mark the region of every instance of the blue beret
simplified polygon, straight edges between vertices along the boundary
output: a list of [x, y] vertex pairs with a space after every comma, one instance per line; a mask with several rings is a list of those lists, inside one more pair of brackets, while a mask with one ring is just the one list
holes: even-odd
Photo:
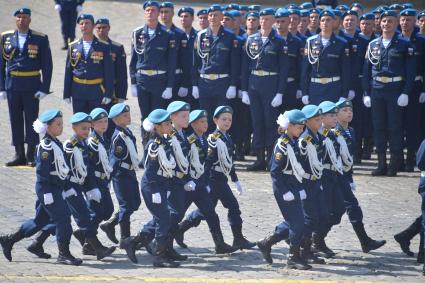
[[92, 120], [91, 116], [86, 113], [82, 112], [77, 112], [71, 117], [70, 122], [70, 123], [74, 125], [77, 124], [85, 122], [92, 122]]
[[240, 6], [239, 5], [235, 3], [230, 3], [232, 4], [228, 4], [225, 8], [227, 10], [238, 10], [238, 11], [240, 10]]
[[223, 10], [221, 6], [217, 4], [214, 4], [210, 6], [208, 10], [208, 14], [209, 13], [213, 12], [218, 11], [222, 12]]
[[303, 107], [301, 111], [303, 112], [307, 120], [313, 118], [322, 114], [321, 110], [318, 106], [310, 104]]
[[419, 19], [424, 16], [425, 16], [425, 11], [420, 12], [417, 16], [417, 19]]
[[123, 113], [128, 112], [130, 111], [130, 107], [124, 103], [118, 103], [114, 105], [110, 109], [108, 117], [111, 119], [116, 117], [122, 114]]
[[286, 112], [282, 115], [287, 118], [291, 124], [305, 124], [306, 118], [305, 114], [300, 110], [296, 109], [292, 109], [294, 110], [284, 111]]
[[333, 12], [335, 17], [343, 17], [343, 11], [335, 9], [331, 11]]
[[190, 112], [189, 117], [189, 123], [191, 123], [199, 119], [204, 117], [208, 117], [207, 111], [198, 109]]
[[317, 14], [320, 14], [321, 10], [320, 8], [313, 8], [311, 9], [310, 10], [310, 14], [315, 14], [313, 13]]
[[260, 18], [259, 17], [259, 13], [255, 11], [252, 11], [248, 12], [245, 16], [245, 18], [252, 17]]
[[409, 8], [405, 9], [400, 12], [400, 16], [412, 16], [416, 17], [416, 10], [414, 9]]
[[275, 16], [277, 18], [289, 17], [289, 13], [287, 9], [283, 8], [280, 8], [276, 11]]
[[194, 9], [191, 7], [184, 7], [180, 8], [178, 12], [178, 16], [179, 16], [183, 13], [188, 13], [192, 15], [193, 17], [194, 13]]
[[375, 18], [373, 14], [371, 13], [365, 13], [367, 14], [363, 14], [360, 18], [360, 20], [374, 20]]
[[343, 16], [343, 18], [344, 18], [349, 15], [353, 15], [357, 17], [358, 19], [358, 13], [356, 11], [352, 10], [349, 10], [345, 12]]
[[310, 11], [305, 9], [301, 10], [300, 11], [300, 16], [303, 17], [309, 17], [310, 13]]
[[352, 4], [351, 7], [351, 8], [356, 7], [362, 10], [362, 11], [366, 8], [360, 3], [356, 2]]
[[255, 11], [259, 12], [261, 10], [261, 6], [259, 5], [250, 5], [248, 8], [249, 11]]
[[224, 17], [228, 17], [233, 19], [234, 17], [232, 13], [230, 12], [232, 11], [223, 11], [223, 15]]
[[300, 7], [300, 8], [305, 9], [310, 9], [314, 8], [313, 4], [310, 2], [305, 2], [301, 4]]
[[155, 1], [146, 1], [145, 3], [144, 1], [143, 7], [144, 11], [147, 7], [155, 7], [159, 9], [160, 5], [159, 2]]
[[378, 7], [374, 10], [371, 12], [374, 14], [380, 14], [384, 12], [385, 11], [387, 10], [385, 9], [381, 6], [379, 7]]
[[319, 18], [323, 17], [324, 16], [329, 16], [335, 19], [335, 15], [333, 10], [328, 9], [321, 11], [321, 12], [319, 16]]
[[342, 101], [338, 101], [336, 104], [336, 107], [340, 109], [343, 108], [348, 107], [353, 108], [353, 105], [351, 101], [349, 100], [340, 100]]
[[230, 106], [224, 105], [225, 106], [221, 106], [217, 107], [215, 111], [214, 110], [214, 114], [213, 117], [216, 118], [221, 114], [224, 113], [228, 113], [233, 114], [233, 110]]
[[295, 14], [299, 16], [301, 15], [300, 10], [296, 9], [292, 9], [290, 8], [287, 10], [289, 15], [293, 15]]
[[40, 114], [39, 118], [40, 122], [44, 123], [48, 123], [54, 119], [58, 117], [62, 117], [63, 115], [61, 111], [57, 109], [49, 109]]
[[102, 108], [94, 108], [90, 113], [90, 115], [93, 121], [96, 121], [102, 119], [106, 117], [107, 119], [108, 115], [108, 114], [106, 110]]
[[233, 10], [229, 11], [232, 15], [234, 17], [241, 17], [242, 15], [240, 11], [238, 10]]
[[90, 20], [93, 24], [94, 22], [94, 18], [92, 14], [83, 13], [85, 14], [81, 14], [77, 17], [77, 21], [75, 22], [79, 23], [82, 20]]
[[149, 121], [154, 124], [161, 124], [161, 123], [170, 119], [170, 113], [167, 111], [163, 109], [155, 109], [149, 114], [147, 118], [148, 120]]
[[403, 10], [404, 9], [412, 8], [413, 10], [414, 6], [412, 3], [406, 3], [401, 6], [403, 6]]
[[239, 10], [242, 11], [249, 11], [249, 9], [248, 5], [240, 5], [239, 4], [240, 8]]
[[17, 9], [14, 13], [13, 15], [16, 16], [19, 14], [24, 14], [31, 15], [31, 9], [26, 7], [24, 7]]
[[262, 10], [261, 10], [259, 14], [261, 18], [261, 16], [267, 16], [271, 15], [274, 16], [275, 14], [275, 10], [272, 8], [266, 8]]
[[171, 114], [172, 114], [179, 111], [190, 111], [190, 106], [188, 103], [181, 101], [172, 101], [168, 106], [166, 110]]
[[298, 5], [294, 4], [290, 4], [286, 6], [287, 9], [291, 9], [300, 10], [300, 7]]
[[197, 12], [197, 16], [203, 15], [207, 15], [208, 14], [208, 10], [206, 9], [202, 9]]
[[331, 113], [333, 113], [337, 112], [337, 107], [335, 103], [330, 101], [322, 101], [318, 106], [322, 112], [322, 114]]
[[390, 11], [391, 10], [402, 10], [404, 8], [403, 5], [396, 3], [389, 6]]
[[334, 9], [337, 10], [338, 10], [342, 12], [348, 11], [350, 8], [348, 5], [342, 4], [340, 5], [339, 5]]
[[101, 24], [110, 25], [110, 22], [108, 18], [104, 17], [100, 18], [98, 18], [95, 23], [96, 25]]
[[174, 8], [174, 3], [170, 2], [163, 2], [160, 4], [160, 8]]
[[385, 17], [396, 17], [397, 19], [398, 15], [397, 12], [393, 10], [388, 10], [384, 11], [382, 14], [381, 12], [380, 19], [383, 19]]

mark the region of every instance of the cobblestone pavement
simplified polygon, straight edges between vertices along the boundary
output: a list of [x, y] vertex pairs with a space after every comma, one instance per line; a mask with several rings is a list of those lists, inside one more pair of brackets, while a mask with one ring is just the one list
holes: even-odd
[[[54, 264], [54, 259], [44, 260], [36, 258], [24, 249], [32, 240], [26, 239], [16, 244], [13, 253], [14, 262], [9, 263], [0, 255], [0, 280], [13, 282], [48, 281], [60, 282], [69, 281], [125, 281], [186, 282], [237, 282], [320, 281], [387, 281], [424, 282], [424, 277], [419, 276], [421, 268], [414, 259], [404, 256], [393, 239], [394, 234], [407, 226], [419, 213], [420, 199], [417, 193], [418, 173], [404, 174], [394, 178], [372, 178], [369, 171], [374, 166], [375, 160], [362, 165], [356, 171], [355, 180], [358, 186], [357, 195], [364, 211], [366, 229], [373, 238], [388, 240], [387, 245], [377, 251], [366, 254], [361, 253], [360, 245], [345, 215], [341, 224], [332, 230], [328, 237], [328, 245], [337, 252], [337, 256], [325, 265], [315, 265], [311, 271], [290, 271], [284, 268], [289, 246], [282, 242], [273, 248], [275, 263], [271, 266], [264, 263], [258, 250], [238, 252], [230, 256], [217, 256], [213, 254], [213, 243], [205, 223], [187, 233], [186, 240], [191, 249], [179, 251], [189, 256], [189, 261], [184, 263], [180, 269], [159, 270], [152, 268], [152, 258], [143, 251], [138, 253], [139, 264], [131, 264], [120, 249], [111, 257], [98, 262], [91, 257], [83, 256], [76, 240], [72, 241], [71, 248], [76, 256], [82, 256], [85, 262], [79, 267], [68, 267]], [[18, 7], [27, 6], [33, 9], [32, 28], [49, 34], [54, 61], [54, 71], [51, 89], [54, 93], [42, 101], [41, 110], [56, 106], [64, 110], [66, 121], [70, 116], [71, 110], [62, 103], [64, 65], [66, 52], [60, 50], [61, 39], [59, 18], [54, 9], [53, 1], [41, 0], [0, 0], [0, 30], [14, 29], [13, 11]], [[245, 194], [239, 197], [244, 223], [244, 232], [249, 240], [258, 240], [274, 229], [275, 225], [282, 220], [272, 193], [270, 176], [265, 173], [246, 173], [243, 169], [247, 163], [238, 163], [240, 180], [246, 189]], [[11, 169], [0, 165], [0, 233], [13, 232], [23, 221], [34, 214], [34, 168]], [[131, 30], [143, 24], [141, 3], [121, 1], [87, 1], [83, 11], [93, 13], [97, 16], [108, 16], [112, 22], [111, 38], [125, 44], [128, 53]], [[13, 154], [13, 149], [10, 145], [10, 131], [7, 104], [1, 101], [0, 110], [0, 164], [4, 164]], [[134, 234], [150, 216], [144, 204], [133, 216], [132, 229]], [[128, 103], [132, 106], [134, 120], [133, 129], [137, 134], [140, 126], [140, 116], [136, 99], [129, 95]], [[224, 209], [219, 204], [218, 209], [225, 238], [229, 242], [233, 241]], [[45, 248], [56, 257], [55, 241], [53, 237], [46, 242]], [[66, 126], [62, 141], [70, 135], [70, 127]], [[100, 240], [110, 245], [104, 234], [99, 232]], [[412, 243], [412, 248], [417, 252], [418, 236]], [[191, 4], [197, 10], [201, 6]]]

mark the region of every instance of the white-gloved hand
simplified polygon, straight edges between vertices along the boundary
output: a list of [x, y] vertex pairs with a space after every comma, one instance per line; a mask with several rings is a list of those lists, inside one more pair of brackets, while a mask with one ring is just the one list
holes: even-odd
[[[424, 103], [425, 101], [425, 92], [422, 92], [420, 95], [419, 99], [419, 103]], [[1, 97], [1, 93], [0, 95]]]
[[79, 4], [76, 8], [77, 13], [80, 13], [82, 11], [83, 7], [80, 5]]
[[211, 188], [208, 184], [206, 187], [207, 192], [210, 193], [211, 192]]
[[275, 108], [276, 107], [280, 106], [282, 103], [282, 99], [283, 95], [281, 93], [277, 93], [273, 99], [271, 103], [271, 106]]
[[62, 9], [60, 4], [56, 4], [55, 6], [55, 10], [58, 12], [61, 12]]
[[407, 106], [408, 105], [408, 101], [409, 99], [407, 94], [401, 94], [398, 98], [397, 102], [398, 106], [403, 107]]
[[192, 181], [187, 182], [184, 186], [184, 190], [189, 192], [190, 191], [195, 191], [196, 184], [195, 182], [191, 180]]
[[7, 92], [5, 91], [0, 91], [0, 100], [7, 100]]
[[172, 97], [172, 88], [169, 87], [165, 89], [162, 94], [162, 98], [165, 99], [171, 99]]
[[192, 96], [196, 99], [200, 98], [199, 97], [199, 90], [197, 86], [193, 86], [192, 89]]
[[350, 187], [353, 193], [354, 192], [356, 191], [356, 185], [353, 181], [351, 184], [350, 182]]
[[338, 101], [339, 102], [344, 101], [347, 99], [344, 97], [340, 97]]
[[118, 103], [124, 103], [125, 101], [125, 99], [119, 98], [118, 101]]
[[355, 91], [353, 90], [349, 90], [348, 95], [348, 100], [351, 100], [355, 98]]
[[371, 100], [370, 96], [364, 96], [363, 99], [363, 104], [366, 106], [364, 107], [370, 108], [371, 106]]
[[238, 95], [237, 93], [238, 98], [240, 98], [241, 99], [243, 95], [243, 91], [242, 90], [238, 90]]
[[66, 98], [65, 97], [64, 102], [69, 105], [72, 103], [72, 99], [70, 98]]
[[300, 198], [301, 200], [305, 200], [307, 196], [305, 190], [300, 190], [302, 191], [299, 191]]
[[188, 89], [183, 87], [180, 87], [178, 91], [178, 96], [181, 97], [186, 97], [188, 94]]
[[308, 95], [304, 95], [303, 97], [302, 95], [301, 101], [302, 99], [302, 103], [305, 105], [308, 105], [309, 103], [309, 96]]
[[160, 193], [155, 193], [153, 194], [152, 195], [152, 202], [156, 204], [161, 204], [161, 197]]
[[111, 103], [112, 100], [110, 98], [106, 97], [105, 96], [102, 100], [101, 104], [106, 105], [110, 103]]
[[285, 201], [289, 201], [287, 202], [292, 201], [296, 198], [295, 197], [291, 191], [289, 191], [283, 195], [284, 202]]
[[93, 200], [99, 203], [100, 203], [102, 197], [99, 188], [95, 188], [91, 190], [86, 192], [87, 199], [89, 200]]
[[137, 85], [136, 84], [132, 84], [131, 87], [131, 94], [133, 97], [137, 97], [138, 95]]
[[242, 102], [247, 105], [250, 105], [250, 101], [249, 96], [247, 91], [243, 91], [242, 94]]
[[44, 203], [45, 205], [49, 205], [53, 203], [54, 203], [54, 201], [52, 193], [47, 193], [43, 195]]
[[41, 100], [42, 99], [46, 96], [47, 96], [47, 94], [41, 91], [37, 91], [34, 96], [34, 98]]
[[236, 87], [234, 86], [229, 86], [229, 87], [226, 93], [226, 98], [229, 99], [234, 99], [236, 96]]
[[77, 196], [77, 193], [74, 188], [70, 188], [72, 189], [66, 190], [64, 196], [65, 194], [65, 198], [67, 198], [71, 196]]
[[236, 187], [237, 193], [238, 195], [242, 195], [243, 193], [243, 189], [241, 184], [240, 181], [238, 181], [234, 182], [234, 183]]
[[296, 93], [296, 99], [301, 99], [303, 95], [301, 90], [297, 90]]

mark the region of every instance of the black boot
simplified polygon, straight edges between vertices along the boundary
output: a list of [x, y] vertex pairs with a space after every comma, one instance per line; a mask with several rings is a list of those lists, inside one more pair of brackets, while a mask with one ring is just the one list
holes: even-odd
[[414, 151], [409, 150], [408, 149], [406, 158], [405, 171], [408, 172], [413, 172], [416, 162], [416, 155]]
[[231, 246], [224, 242], [224, 241], [221, 229], [212, 233], [212, 237], [215, 245], [215, 253], [218, 254], [229, 254], [235, 252], [237, 249]]
[[61, 48], [61, 50], [67, 50], [68, 48], [68, 39], [64, 39], [64, 44]]
[[373, 138], [369, 137], [364, 139], [364, 147], [362, 153], [362, 159], [366, 160], [370, 160], [373, 150], [374, 144], [373, 142]]
[[325, 264], [325, 260], [324, 259], [319, 257], [312, 252], [311, 249], [312, 242], [310, 238], [306, 237], [305, 237], [302, 242], [301, 248], [302, 248], [301, 252], [300, 253], [301, 258], [307, 263], [321, 264]]
[[184, 233], [188, 230], [193, 227], [191, 222], [187, 220], [183, 220], [178, 226], [178, 229], [175, 234], [175, 240], [178, 245], [183, 248], [188, 248], [186, 244], [184, 242]]
[[153, 241], [152, 244], [153, 249], [152, 251], [154, 255], [154, 259], [153, 264], [154, 267], [167, 268], [175, 268], [180, 266], [180, 263], [172, 260], [167, 257], [166, 255], [168, 248], [168, 244], [164, 244], [162, 245], [155, 241]]
[[[402, 153], [391, 153], [390, 157], [390, 161], [387, 172], [387, 176], [392, 177], [396, 176], [398, 171], [402, 171], [400, 169], [400, 165], [402, 161], [403, 155]], [[404, 168], [404, 165], [403, 166]]]
[[86, 241], [94, 250], [96, 254], [97, 260], [100, 260], [110, 255], [114, 252], [116, 247], [110, 247], [108, 248], [103, 246], [99, 240], [96, 236], [91, 236], [93, 237], [86, 237]]
[[253, 248], [256, 244], [247, 240], [243, 235], [242, 232], [242, 225], [234, 225], [236, 226], [231, 226], [231, 229], [234, 237], [233, 244], [232, 246], [237, 249], [249, 249]]
[[236, 161], [245, 161], [245, 159], [243, 151], [243, 145], [242, 143], [238, 143], [237, 145], [236, 143], [235, 152], [235, 157]]
[[69, 265], [75, 265], [77, 266], [81, 264], [82, 262], [82, 260], [78, 258], [76, 258], [70, 253], [69, 248], [69, 244], [67, 243], [62, 243], [58, 242], [58, 244], [59, 254], [56, 262], [60, 264]]
[[372, 176], [385, 176], [387, 173], [386, 153], [384, 152], [382, 153], [378, 153], [378, 167], [374, 170], [371, 172]]
[[298, 246], [290, 246], [289, 253], [290, 253], [287, 262], [287, 266], [289, 269], [306, 270], [310, 269], [313, 267], [312, 266], [306, 263], [302, 258], [300, 254], [300, 247]]
[[135, 255], [135, 246], [134, 237], [130, 237], [130, 222], [121, 222], [120, 225], [121, 238], [120, 241], [120, 248], [125, 250], [127, 255], [129, 258], [133, 263], [137, 263], [138, 261], [136, 256]]
[[424, 264], [424, 239], [422, 233], [420, 236], [420, 244], [418, 253], [417, 258], [417, 263], [421, 263]]
[[272, 264], [273, 262], [273, 260], [271, 256], [271, 248], [274, 244], [278, 243], [281, 239], [277, 234], [273, 233], [272, 233], [256, 243], [262, 254], [264, 259], [267, 263]]
[[326, 245], [325, 238], [317, 233], [313, 233], [313, 244], [312, 249], [323, 254], [325, 258], [331, 258], [335, 256], [336, 255], [334, 251], [333, 251]]
[[111, 240], [113, 243], [118, 244], [118, 240], [115, 235], [115, 227], [118, 223], [118, 213], [116, 213], [112, 218], [107, 221], [103, 223], [99, 226], [106, 234], [109, 240]]
[[251, 165], [247, 167], [247, 171], [261, 171], [266, 169], [265, 153], [265, 149], [263, 148], [259, 148], [261, 149], [256, 150], [256, 154], [257, 160]]
[[170, 259], [174, 261], [184, 261], [188, 259], [189, 258], [185, 255], [182, 255], [176, 251], [173, 247], [174, 238], [173, 240], [172, 238], [169, 242], [167, 251], [166, 252], [165, 256], [166, 256]]
[[410, 243], [411, 239], [419, 233], [420, 233], [421, 225], [421, 221], [422, 221], [421, 217], [419, 217], [406, 229], [395, 235], [394, 234], [394, 239], [398, 242], [403, 252], [408, 256], [413, 257], [414, 253], [410, 250]]
[[35, 145], [28, 144], [27, 146], [27, 150], [26, 157], [27, 165], [31, 167], [35, 167], [35, 159], [34, 161], [35, 155]]
[[90, 244], [86, 242], [86, 244], [85, 242], [82, 248], [82, 253], [83, 255], [96, 256], [96, 253], [94, 249]]
[[362, 252], [367, 253], [372, 250], [375, 250], [381, 247], [386, 244], [386, 240], [374, 240], [369, 237], [366, 232], [364, 228], [364, 224], [362, 223], [355, 223], [357, 224], [352, 224], [355, 232], [361, 244]]
[[33, 241], [30, 246], [27, 247], [27, 250], [35, 255], [40, 258], [47, 259], [51, 258], [51, 255], [47, 253], [44, 252], [43, 244], [50, 235], [51, 234], [45, 231], [40, 231], [37, 235], [35, 239]]
[[73, 230], [73, 235], [79, 242], [81, 246], [84, 246], [85, 242], [85, 235], [83, 231], [79, 229], [78, 229], [74, 231]]
[[27, 165], [27, 162], [25, 156], [25, 148], [24, 144], [20, 144], [15, 146], [15, 155], [14, 159], [6, 163], [7, 168], [8, 167], [19, 166], [23, 166]]
[[142, 248], [147, 246], [148, 244], [152, 242], [153, 239], [154, 238], [149, 235], [141, 231], [140, 230], [139, 234], [134, 237], [136, 251], [137, 250], [143, 249]]
[[15, 243], [23, 239], [25, 237], [24, 236], [23, 232], [19, 229], [18, 231], [12, 234], [0, 236], [0, 244], [2, 247], [3, 253], [6, 258], [8, 261], [12, 261], [12, 257], [11, 252]]

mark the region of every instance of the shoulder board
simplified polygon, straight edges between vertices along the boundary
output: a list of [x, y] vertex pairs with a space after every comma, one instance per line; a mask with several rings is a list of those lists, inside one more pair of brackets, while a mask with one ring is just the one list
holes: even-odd
[[90, 140], [91, 141], [96, 144], [99, 144], [100, 141], [99, 140], [97, 137], [91, 137]]
[[177, 133], [175, 129], [173, 129], [169, 135], [170, 138], [176, 135], [176, 133]]
[[157, 138], [155, 138], [154, 142], [157, 144], [161, 144], [161, 140]]
[[189, 144], [193, 144], [197, 139], [198, 138], [194, 135], [196, 134], [191, 134], [187, 139], [189, 143]]
[[111, 41], [111, 44], [119, 47], [123, 46], [123, 45], [115, 41]]
[[217, 131], [218, 132], [215, 132], [211, 134], [210, 135], [211, 138], [215, 140], [217, 140], [219, 137], [220, 139], [221, 133]]
[[308, 135], [304, 137], [304, 141], [308, 143], [311, 143], [312, 139], [313, 139], [311, 135]]
[[330, 129], [323, 129], [322, 134], [324, 137], [327, 137], [330, 131], [328, 130]]
[[77, 39], [69, 43], [70, 48], [71, 46], [72, 45], [79, 42], [79, 39]]
[[8, 34], [11, 34], [15, 32], [14, 30], [7, 30], [9, 31], [5, 31], [1, 33], [1, 36]]
[[334, 129], [334, 133], [336, 137], [337, 135], [337, 138], [340, 134], [340, 131], [338, 129]]
[[75, 146], [78, 142], [78, 140], [74, 138], [71, 138], [69, 141], [72, 146]]
[[42, 36], [43, 37], [47, 36], [47, 35], [41, 32], [35, 31], [36, 30], [31, 30], [32, 34], [35, 35]]
[[280, 140], [280, 144], [285, 145], [289, 143], [289, 139], [287, 138], [281, 138]]
[[99, 38], [98, 37], [98, 41], [104, 44], [109, 45], [109, 42], [103, 40]]

